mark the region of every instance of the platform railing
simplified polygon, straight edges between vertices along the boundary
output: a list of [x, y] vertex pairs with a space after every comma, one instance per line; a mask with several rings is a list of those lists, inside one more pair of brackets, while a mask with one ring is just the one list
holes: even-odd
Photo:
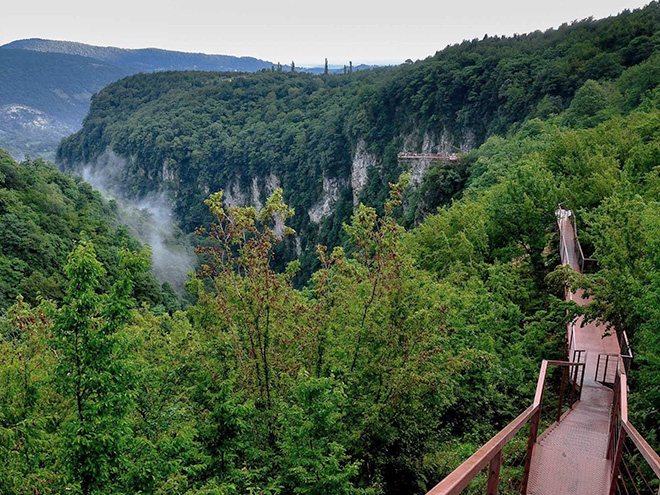
[[592, 272], [596, 266], [597, 263], [595, 259], [591, 258], [585, 257], [578, 235], [577, 222], [575, 214], [574, 215], [573, 211], [569, 218], [574, 230], [574, 236], [575, 248], [578, 264], [580, 268], [580, 272], [583, 273]]
[[[624, 371], [629, 370], [632, 359], [632, 354], [625, 354], [622, 348], [621, 354], [613, 353], [600, 353], [597, 360], [594, 380], [605, 385], [615, 385], [616, 374], [620, 363], [624, 367]], [[630, 352], [629, 347], [628, 350]]]
[[633, 358], [633, 353], [628, 340], [627, 334], [624, 329], [623, 331], [617, 331], [617, 335], [620, 349], [623, 360], [623, 363], [625, 367], [625, 371], [627, 374], [630, 370], [630, 366], [632, 362]]
[[623, 366], [617, 366], [614, 388], [613, 406], [611, 411], [609, 439], [607, 457], [610, 461], [611, 473], [609, 495], [660, 495], [660, 457], [628, 420], [628, 396], [627, 375]]
[[[575, 366], [570, 371], [569, 378], [575, 385], [579, 384], [580, 390], [584, 381], [585, 366], [579, 367]], [[578, 349], [574, 349], [570, 361], [574, 363], [584, 363], [586, 366], [586, 358], [587, 354], [586, 350]]]
[[[534, 399], [529, 407], [437, 485], [426, 495], [455, 495], [462, 493], [495, 495], [500, 494], [526, 494], [535, 446], [539, 437], [539, 429], [546, 424], [550, 425], [555, 421], [561, 421], [568, 411], [580, 400], [583, 384], [585, 363], [544, 360], [541, 366]], [[548, 370], [550, 366], [561, 368], [561, 378], [558, 393], [549, 394], [546, 385], [548, 381]], [[546, 394], [557, 398], [557, 409], [543, 407]], [[543, 410], [551, 414], [552, 420], [544, 421]], [[575, 371], [581, 368], [581, 373]]]
[[[570, 264], [570, 257], [568, 247], [568, 242], [566, 241], [564, 232], [560, 227], [559, 231], [559, 248], [560, 260], [563, 265]], [[560, 226], [561, 218], [558, 214], [558, 225]]]
[[428, 153], [406, 152], [399, 152], [397, 156], [398, 160], [402, 161], [413, 160], [419, 160], [442, 161], [457, 161], [459, 157], [456, 153]]

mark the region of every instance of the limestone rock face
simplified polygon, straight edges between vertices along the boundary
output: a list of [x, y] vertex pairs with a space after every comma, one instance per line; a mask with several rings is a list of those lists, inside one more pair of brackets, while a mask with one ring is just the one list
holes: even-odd
[[161, 174], [162, 180], [169, 182], [178, 182], [177, 179], [175, 170], [172, 165], [168, 160], [164, 160], [162, 167]]
[[264, 207], [264, 200], [272, 194], [277, 188], [281, 187], [281, 181], [276, 175], [272, 174], [265, 177], [253, 176], [251, 180], [249, 188], [244, 188], [241, 183], [240, 177], [236, 175], [225, 185], [224, 190], [225, 203], [230, 207], [234, 207], [252, 205], [259, 211]]
[[224, 198], [226, 206], [235, 207], [244, 206], [248, 204], [248, 199], [249, 197], [247, 193], [241, 189], [241, 186], [238, 177], [237, 177], [225, 187], [224, 192]]
[[353, 193], [353, 202], [356, 207], [358, 203], [360, 194], [367, 182], [368, 178], [368, 169], [378, 167], [378, 159], [376, 155], [367, 149], [366, 143], [363, 139], [359, 139], [357, 143], [356, 150], [351, 169], [351, 185]]
[[331, 216], [334, 212], [334, 207], [340, 196], [340, 192], [346, 183], [340, 178], [328, 178], [323, 175], [323, 197], [307, 211], [311, 221], [318, 224], [325, 218]]

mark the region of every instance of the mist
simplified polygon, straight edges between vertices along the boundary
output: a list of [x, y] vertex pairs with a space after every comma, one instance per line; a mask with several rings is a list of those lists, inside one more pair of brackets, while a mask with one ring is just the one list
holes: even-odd
[[169, 283], [180, 293], [183, 289], [183, 284], [187, 281], [189, 272], [196, 268], [196, 259], [189, 237], [177, 227], [175, 216], [166, 193], [150, 194], [139, 199], [131, 198], [127, 193], [123, 178], [127, 164], [126, 160], [110, 152], [105, 152], [97, 161], [94, 167], [88, 164], [79, 168], [77, 172], [106, 198], [116, 201], [119, 207], [120, 223], [128, 226], [132, 234], [151, 249], [153, 271], [159, 281]]

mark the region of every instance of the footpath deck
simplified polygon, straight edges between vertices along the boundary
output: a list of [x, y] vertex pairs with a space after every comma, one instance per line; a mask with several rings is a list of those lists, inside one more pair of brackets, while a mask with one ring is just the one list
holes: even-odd
[[[584, 325], [581, 316], [568, 328], [571, 357], [576, 349], [584, 350], [580, 361], [585, 363], [585, 374], [581, 400], [560, 422], [555, 424], [540, 438], [533, 451], [528, 492], [531, 495], [562, 495], [567, 494], [592, 495], [605, 495], [609, 490], [610, 462], [606, 458], [610, 412], [613, 395], [611, 389], [595, 381], [595, 374], [599, 353], [621, 354], [616, 335], [605, 336], [605, 325], [592, 322]], [[571, 265], [576, 271], [580, 271], [579, 258], [576, 248], [574, 228], [568, 212], [561, 210], [559, 216], [560, 235], [562, 235], [562, 263]], [[566, 296], [581, 305], [589, 304], [589, 298], [585, 298], [581, 290], [575, 293], [569, 292]]]

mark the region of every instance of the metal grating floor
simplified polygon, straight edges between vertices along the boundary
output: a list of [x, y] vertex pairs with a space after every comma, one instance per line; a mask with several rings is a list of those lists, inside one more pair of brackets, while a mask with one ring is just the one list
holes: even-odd
[[[612, 390], [595, 381], [595, 372], [599, 353], [620, 354], [618, 342], [615, 335], [604, 336], [606, 326], [593, 322], [583, 326], [581, 317], [574, 324], [575, 334], [574, 349], [581, 349], [587, 352], [580, 361], [585, 362], [584, 386], [581, 400], [560, 422], [551, 426], [546, 434], [540, 437], [533, 452], [528, 489], [529, 495], [604, 495], [608, 493], [610, 474], [610, 462], [606, 458], [609, 430], [610, 411], [613, 395]], [[560, 226], [567, 240], [568, 262], [576, 270], [577, 265], [573, 242], [574, 234], [570, 221], [567, 217], [560, 219]], [[589, 300], [584, 298], [581, 290], [575, 293], [569, 293], [568, 298], [581, 305], [588, 304]]]
[[[610, 462], [606, 459], [609, 419], [609, 406], [613, 392], [601, 385], [593, 382], [585, 385], [583, 400], [535, 446], [532, 460], [528, 493], [532, 495], [561, 495], [565, 494], [602, 495], [606, 493], [609, 482]], [[587, 397], [594, 399], [593, 403], [586, 402]]]

